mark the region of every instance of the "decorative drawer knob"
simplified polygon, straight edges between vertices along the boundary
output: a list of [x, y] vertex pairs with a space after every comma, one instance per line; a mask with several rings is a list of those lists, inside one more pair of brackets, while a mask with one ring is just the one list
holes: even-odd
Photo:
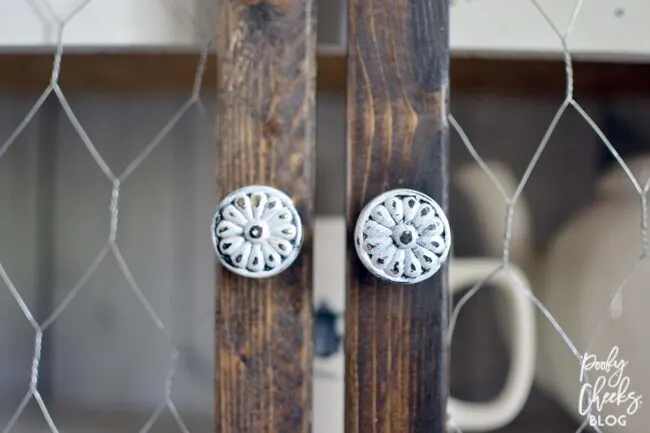
[[437, 272], [446, 260], [451, 247], [451, 233], [448, 221], [442, 209], [435, 200], [417, 191], [406, 189], [396, 189], [382, 194], [371, 201], [364, 207], [357, 221], [354, 235], [357, 254], [364, 265], [373, 275], [390, 282], [405, 284], [414, 284], [429, 278]]
[[217, 208], [212, 227], [214, 249], [224, 267], [237, 274], [252, 278], [262, 278], [276, 275], [288, 268], [295, 260], [299, 253], [303, 238], [301, 219], [292, 201], [286, 194], [272, 187], [253, 185], [236, 190], [224, 198]]

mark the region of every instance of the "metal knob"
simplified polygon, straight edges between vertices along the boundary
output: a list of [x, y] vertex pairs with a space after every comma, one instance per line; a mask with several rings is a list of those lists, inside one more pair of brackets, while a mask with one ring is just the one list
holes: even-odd
[[451, 245], [451, 232], [447, 218], [442, 209], [435, 200], [417, 191], [408, 189], [396, 189], [382, 194], [371, 201], [364, 207], [357, 221], [354, 235], [357, 254], [364, 265], [373, 275], [390, 282], [405, 284], [415, 284], [431, 277], [439, 270], [448, 257]]
[[286, 194], [272, 187], [253, 185], [236, 190], [225, 197], [217, 208], [212, 227], [214, 249], [223, 266], [234, 273], [251, 278], [262, 278], [276, 275], [288, 268], [296, 259], [302, 245], [303, 236], [301, 219], [292, 201]]

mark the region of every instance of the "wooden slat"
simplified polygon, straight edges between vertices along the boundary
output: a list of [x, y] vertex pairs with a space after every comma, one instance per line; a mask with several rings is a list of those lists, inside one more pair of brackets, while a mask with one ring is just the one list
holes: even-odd
[[[132, 93], [156, 94], [185, 93], [191, 92], [198, 59], [198, 54], [176, 53], [121, 53], [98, 54], [67, 54], [64, 59], [61, 81], [63, 89], [68, 92]], [[566, 84], [564, 64], [558, 60], [452, 58], [451, 65], [452, 92], [457, 93], [538, 96], [562, 98]], [[625, 95], [645, 96], [650, 95], [650, 64], [607, 63], [576, 61], [574, 65], [575, 97], [605, 97]], [[15, 54], [0, 54], [0, 92], [41, 92], [47, 84], [51, 73], [52, 56], [41, 54]], [[347, 56], [334, 54], [319, 54], [317, 60], [319, 73], [318, 90], [345, 92], [347, 77]], [[204, 92], [214, 92], [216, 88], [217, 66], [216, 55], [212, 54], [208, 59], [203, 85]]]
[[[565, 66], [564, 62], [553, 60], [481, 59], [458, 58], [451, 61], [451, 83], [452, 93], [463, 93], [472, 95], [487, 94], [545, 97], [561, 101], [565, 94], [567, 84]], [[573, 63], [574, 94], [577, 99], [588, 97], [598, 98], [624, 96], [637, 96], [650, 94], [650, 64], [640, 64], [610, 63], [579, 61]]]
[[[352, 239], [356, 220], [363, 206], [376, 195], [393, 188], [411, 188], [429, 195], [445, 207], [447, 186], [448, 133], [446, 121], [448, 89], [448, 2], [444, 0], [350, 0], [349, 9], [348, 142], [349, 185], [348, 196], [348, 239]], [[443, 337], [446, 295], [446, 269], [442, 269], [430, 279], [418, 285], [402, 286], [385, 283], [369, 275], [356, 256], [353, 244], [349, 241], [348, 292], [346, 314], [346, 433], [378, 433], [443, 432], [445, 423], [446, 383]]]
[[[60, 80], [62, 89], [67, 92], [139, 93], [164, 93], [191, 92], [199, 58], [199, 54], [127, 53], [106, 53], [102, 54], [65, 54], [63, 59]], [[52, 68], [53, 56], [45, 54], [0, 54], [0, 92], [40, 92], [49, 84]], [[216, 91], [216, 55], [212, 54], [208, 59], [206, 71], [204, 77], [204, 90]]]
[[220, 0], [218, 52], [223, 64], [219, 72], [219, 94], [217, 116], [217, 188], [219, 198], [240, 187], [255, 184], [268, 185], [282, 190], [293, 199], [302, 218], [305, 241], [298, 259], [288, 270], [273, 278], [251, 279], [240, 277], [222, 268], [217, 281], [216, 350], [216, 428], [219, 433], [309, 433], [311, 425], [312, 315], [312, 243], [315, 70], [315, 5], [313, 0]]
[[[131, 93], [158, 94], [188, 93], [192, 91], [199, 54], [185, 53], [122, 53], [86, 54], [66, 54], [63, 60], [63, 66], [60, 81], [62, 88], [67, 92]], [[0, 92], [40, 92], [48, 85], [51, 74], [53, 55], [39, 54], [0, 54]], [[317, 57], [318, 67], [322, 72], [318, 85], [322, 90], [345, 90], [345, 56], [322, 54]], [[205, 93], [217, 91], [217, 57], [215, 53], [208, 55], [202, 88]]]

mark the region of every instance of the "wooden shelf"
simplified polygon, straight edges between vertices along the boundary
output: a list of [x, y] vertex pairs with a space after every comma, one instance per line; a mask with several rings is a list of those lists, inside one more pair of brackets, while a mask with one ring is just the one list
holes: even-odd
[[[191, 91], [200, 54], [192, 53], [150, 53], [69, 54], [64, 57], [61, 70], [60, 85], [67, 92], [132, 93], [166, 94], [187, 92]], [[52, 67], [52, 55], [40, 54], [0, 54], [0, 92], [20, 93], [41, 91], [49, 84]], [[325, 54], [319, 56], [319, 87], [327, 89], [344, 89], [346, 60], [343, 56]], [[205, 92], [216, 91], [217, 64], [216, 55], [210, 54], [204, 75], [203, 88]]]
[[[451, 86], [452, 92], [477, 94], [486, 93], [508, 95], [523, 95], [546, 96], [560, 99], [565, 95], [567, 83], [564, 61], [551, 60], [479, 59], [459, 58], [451, 62]], [[650, 64], [614, 63], [581, 61], [573, 63], [574, 93], [575, 98], [590, 97], [609, 97], [619, 95], [650, 95]]]
[[[199, 54], [179, 53], [148, 53], [69, 54], [64, 57], [60, 82], [66, 92], [165, 94], [188, 92], [192, 89]], [[486, 59], [458, 57], [451, 60], [451, 93], [526, 95], [562, 97], [566, 85], [564, 64], [557, 60]], [[574, 64], [575, 94], [577, 98], [588, 96], [608, 97], [614, 95], [650, 95], [650, 64], [609, 63], [581, 61]], [[0, 93], [26, 93], [39, 92], [47, 86], [51, 72], [52, 56], [48, 54], [0, 54]], [[318, 57], [318, 90], [344, 92], [347, 80], [347, 60], [345, 55], [322, 53]], [[210, 55], [204, 77], [203, 91], [208, 93], [216, 90], [217, 63], [215, 55]]]

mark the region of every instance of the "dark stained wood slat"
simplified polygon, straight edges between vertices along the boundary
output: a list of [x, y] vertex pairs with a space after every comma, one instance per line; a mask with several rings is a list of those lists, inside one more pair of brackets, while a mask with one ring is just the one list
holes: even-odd
[[[191, 93], [199, 55], [186, 53], [124, 52], [106, 53], [71, 53], [64, 56], [61, 82], [62, 88], [67, 92], [136, 93], [152, 94]], [[563, 98], [566, 84], [564, 64], [557, 60], [509, 59], [496, 58], [452, 58], [451, 65], [452, 92], [457, 93], [538, 96]], [[650, 64], [609, 63], [586, 61], [574, 61], [575, 98], [592, 97], [606, 97], [626, 95], [643, 96], [650, 94]], [[0, 53], [0, 92], [36, 93], [42, 91], [49, 82], [52, 64], [52, 56], [43, 54], [15, 54]], [[347, 75], [346, 56], [334, 54], [319, 54], [317, 60], [319, 75], [318, 90], [345, 91]], [[217, 66], [216, 56], [213, 52], [208, 58], [203, 84], [204, 92], [213, 92], [216, 88]]]
[[349, 186], [348, 195], [348, 293], [346, 311], [346, 433], [400, 433], [423, 432], [439, 433], [444, 431], [447, 388], [443, 339], [446, 298], [446, 268], [421, 284], [410, 286], [389, 285], [371, 276], [357, 258], [352, 240], [356, 220], [364, 204], [384, 191], [396, 188], [410, 188], [426, 193], [446, 208], [448, 141], [446, 117], [448, 92], [448, 8], [446, 0], [351, 0], [349, 7], [348, 143]]
[[311, 428], [312, 312], [312, 243], [315, 70], [315, 1], [308, 0], [220, 0], [218, 53], [223, 62], [219, 72], [219, 94], [217, 116], [217, 187], [219, 199], [235, 189], [252, 184], [268, 185], [282, 190], [293, 199], [304, 224], [304, 244], [298, 260], [279, 276], [259, 280], [240, 277], [220, 268], [217, 284], [215, 395], [216, 401], [216, 428], [219, 433], [309, 433]]
[[[61, 86], [67, 93], [76, 92], [165, 94], [189, 93], [192, 91], [196, 70], [200, 55], [195, 53], [135, 52], [110, 52], [108, 53], [68, 53], [64, 55], [62, 73], [60, 79]], [[48, 85], [51, 75], [53, 56], [49, 54], [7, 53], [0, 53], [0, 92], [29, 93], [41, 92]], [[318, 69], [323, 72], [318, 81], [318, 89], [340, 91], [345, 90], [346, 57], [342, 55], [320, 54], [317, 58]], [[207, 57], [202, 86], [203, 92], [214, 92], [217, 88], [217, 53], [211, 52]]]

